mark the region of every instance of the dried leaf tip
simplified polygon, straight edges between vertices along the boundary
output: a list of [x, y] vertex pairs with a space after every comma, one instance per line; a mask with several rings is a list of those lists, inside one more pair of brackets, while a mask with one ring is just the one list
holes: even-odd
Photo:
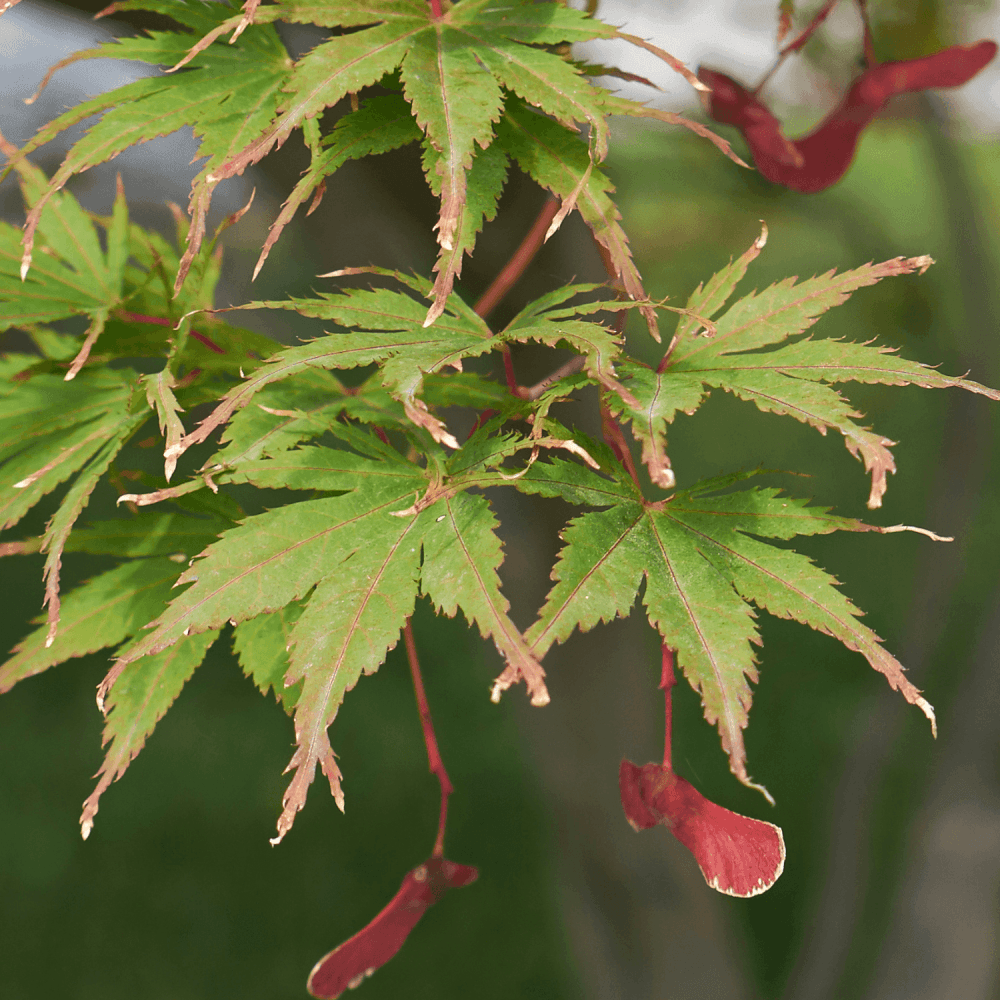
[[917, 533], [925, 536], [935, 541], [944, 542], [950, 542], [954, 541], [954, 537], [950, 536], [941, 536], [928, 529], [907, 525], [900, 524], [886, 527], [880, 527], [875, 530], [886, 534], [890, 533], [911, 532]]
[[933, 738], [937, 739], [937, 731], [936, 716], [932, 705], [922, 697], [916, 697], [915, 704], [919, 707], [931, 724]]

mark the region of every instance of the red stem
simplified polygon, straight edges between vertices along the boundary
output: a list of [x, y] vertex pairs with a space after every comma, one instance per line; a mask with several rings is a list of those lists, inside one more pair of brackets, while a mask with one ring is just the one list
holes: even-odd
[[660, 687], [664, 692], [665, 712], [665, 728], [663, 766], [667, 769], [672, 769], [672, 688], [676, 683], [674, 668], [674, 652], [664, 643], [662, 649], [662, 669]]
[[[603, 437], [612, 449], [640, 492], [641, 488], [635, 464], [629, 447], [621, 427], [606, 404], [604, 391], [599, 395]], [[618, 299], [624, 298], [625, 294], [620, 285], [614, 263], [608, 250], [594, 237], [594, 244], [600, 256], [611, 284], [619, 286]], [[627, 310], [617, 311], [612, 331], [616, 336], [620, 336], [624, 331], [627, 319]]]
[[603, 391], [600, 395], [600, 412], [602, 423], [602, 430], [605, 441], [612, 449], [623, 466], [629, 474], [637, 488], [641, 493], [641, 487], [632, 455], [620, 425], [611, 413], [606, 403]]
[[867, 68], [871, 68], [879, 63], [875, 55], [873, 39], [868, 16], [866, 0], [857, 0], [858, 9], [863, 23], [863, 49]]
[[827, 18], [839, 0], [828, 0], [805, 29], [791, 42], [779, 51], [777, 60], [757, 86], [752, 92], [755, 97], [783, 63], [788, 56], [802, 48], [811, 37], [816, 30]]
[[443, 15], [441, 5], [441, 0], [428, 0], [428, 4], [430, 8], [432, 16], [436, 19], [440, 19]]
[[549, 195], [531, 228], [508, 262], [475, 304], [474, 311], [481, 317], [485, 318], [502, 300], [525, 271], [543, 244], [545, 235], [560, 206], [560, 201]]
[[174, 321], [165, 318], [149, 316], [142, 314], [125, 311], [119, 311], [115, 314], [123, 320], [129, 322], [133, 322], [172, 327]]
[[[560, 206], [559, 200], [549, 195], [531, 228], [508, 262], [473, 307], [476, 314], [484, 319], [499, 304], [522, 275], [543, 245], [546, 233]], [[518, 386], [509, 346], [504, 344], [502, 351], [506, 379], [510, 392], [517, 394]]]
[[443, 848], [447, 814], [448, 798], [454, 790], [446, 771], [438, 747], [422, 677], [413, 634], [411, 622], [407, 620], [403, 634], [410, 669], [428, 757], [429, 770], [439, 781], [441, 792], [441, 799], [438, 830], [431, 857], [443, 857]]

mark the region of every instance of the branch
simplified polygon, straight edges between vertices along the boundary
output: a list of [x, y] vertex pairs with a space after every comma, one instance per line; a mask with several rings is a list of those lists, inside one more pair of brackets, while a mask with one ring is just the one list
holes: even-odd
[[413, 634], [411, 621], [407, 620], [403, 633], [405, 646], [410, 669], [428, 757], [429, 770], [439, 781], [441, 792], [441, 799], [438, 830], [431, 857], [443, 857], [443, 846], [447, 815], [448, 798], [454, 790], [446, 771], [438, 746], [423, 682]]
[[665, 644], [662, 644], [662, 669], [660, 687], [664, 692], [665, 712], [665, 728], [663, 766], [667, 769], [672, 769], [672, 688], [676, 683], [676, 678], [674, 670], [674, 651]]
[[[485, 319], [503, 299], [523, 274], [545, 241], [545, 235], [560, 206], [559, 200], [549, 195], [531, 228], [508, 262], [475, 304], [474, 312]], [[510, 392], [517, 394], [518, 385], [514, 371], [509, 344], [502, 348], [506, 378]]]

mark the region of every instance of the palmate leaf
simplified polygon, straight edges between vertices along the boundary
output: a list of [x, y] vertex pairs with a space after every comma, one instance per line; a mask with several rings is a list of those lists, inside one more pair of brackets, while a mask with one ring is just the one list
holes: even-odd
[[[450, 366], [460, 370], [463, 358], [478, 356], [498, 347], [485, 323], [454, 295], [447, 313], [430, 329], [423, 328], [424, 308], [407, 294], [384, 289], [350, 290], [313, 299], [253, 302], [237, 308], [271, 308], [293, 310], [306, 316], [328, 320], [345, 327], [360, 328], [358, 333], [333, 334], [278, 353], [225, 396], [213, 412], [180, 441], [180, 452], [206, 439], [209, 434], [250, 402], [257, 393], [266, 386], [311, 369], [348, 369], [382, 361], [382, 382], [403, 405], [407, 418], [431, 432], [435, 439], [457, 448], [458, 444], [439, 420], [431, 415], [418, 397], [425, 374]], [[424, 291], [429, 284], [395, 275], [399, 279]]]
[[111, 744], [97, 775], [100, 779], [95, 789], [84, 802], [80, 822], [83, 839], [87, 839], [92, 830], [102, 794], [113, 782], [118, 780], [139, 753], [158, 722], [170, 707], [219, 634], [215, 631], [188, 637], [162, 653], [137, 660], [119, 676], [106, 701], [107, 717], [101, 745]]
[[[491, 218], [506, 167], [506, 152], [494, 143], [493, 128], [511, 94], [523, 113], [525, 103], [546, 113], [556, 158], [540, 169], [539, 180], [560, 194], [563, 202], [551, 232], [584, 196], [585, 212], [632, 296], [645, 298], [603, 181], [590, 186], [591, 169], [608, 151], [608, 113], [665, 116], [591, 86], [582, 68], [549, 47], [560, 43], [619, 37], [652, 51], [699, 88], [705, 87], [670, 54], [560, 3], [516, 0], [498, 7], [489, 0], [468, 0], [449, 6], [438, 19], [422, 0], [374, 0], [361, 6], [336, 2], [286, 2], [265, 6], [249, 1], [238, 15], [225, 5], [163, 0], [124, 0], [105, 11], [147, 9], [166, 14], [202, 37], [192, 47], [189, 36], [157, 32], [78, 53], [54, 67], [89, 58], [134, 59], [176, 69], [176, 77], [148, 77], [81, 104], [45, 127], [20, 154], [31, 151], [74, 124], [100, 112], [103, 118], [72, 148], [27, 221], [22, 268], [30, 266], [35, 227], [44, 204], [72, 175], [110, 158], [130, 145], [190, 125], [201, 142], [199, 155], [209, 158], [193, 181], [187, 250], [179, 263], [174, 287], [177, 291], [198, 254], [214, 189], [221, 181], [240, 174], [301, 127], [313, 154], [312, 165], [273, 224], [257, 269], [299, 205], [312, 192], [321, 198], [325, 179], [347, 159], [386, 151], [422, 133], [428, 182], [442, 200], [437, 232], [441, 249], [427, 326], [440, 317], [465, 253], [470, 252], [483, 219]], [[397, 71], [410, 121], [399, 114], [397, 100], [377, 98], [345, 119], [321, 153], [317, 115], [365, 87], [392, 80]], [[350, 30], [320, 44], [293, 65], [272, 26], [276, 19]], [[713, 138], [722, 149], [729, 147], [702, 126], [666, 115]], [[586, 151], [576, 132], [582, 124], [590, 134], [590, 151]], [[646, 315], [655, 336], [655, 317], [647, 306]], [[220, 37], [233, 30], [229, 46]]]
[[[731, 487], [743, 476], [729, 476], [704, 483], [656, 503], [642, 501], [621, 483], [616, 504], [606, 511], [587, 513], [571, 521], [563, 536], [566, 542], [553, 572], [555, 584], [537, 620], [524, 636], [540, 660], [553, 643], [565, 641], [576, 627], [585, 632], [597, 623], [628, 615], [643, 580], [646, 615], [666, 645], [677, 650], [678, 663], [701, 698], [707, 721], [717, 726], [734, 776], [755, 788], [747, 772], [743, 733], [753, 695], [749, 683], [758, 679], [752, 645], [760, 644], [751, 603], [780, 617], [792, 618], [837, 638], [849, 648], [858, 651], [912, 704], [918, 705], [934, 724], [933, 710], [905, 676], [901, 664], [881, 647], [878, 636], [858, 621], [860, 613], [837, 589], [837, 582], [800, 553], [767, 545], [754, 536], [788, 539], [798, 535], [878, 529], [781, 496], [777, 490], [757, 488], [712, 497], [712, 492]], [[553, 461], [558, 477], [535, 486], [546, 463], [538, 463], [517, 485], [524, 490], [550, 491], [560, 476], [570, 481], [566, 499], [578, 499], [583, 484], [602, 480], [584, 469]]]
[[[928, 257], [896, 258], [838, 274], [832, 272], [801, 282], [790, 278], [738, 300], [713, 325], [712, 335], [698, 335], [699, 322], [685, 316], [663, 361], [655, 371], [631, 360], [621, 365], [620, 375], [640, 406], [611, 402], [612, 411], [631, 423], [653, 481], [666, 486], [666, 426], [678, 412], [693, 413], [716, 386], [754, 403], [760, 410], [791, 416], [824, 432], [831, 427], [841, 432], [849, 451], [863, 462], [872, 479], [868, 507], [879, 507], [886, 488], [886, 475], [896, 470], [890, 447], [893, 442], [857, 422], [860, 416], [830, 384], [852, 381], [941, 388], [953, 385], [1000, 400], [1000, 393], [967, 379], [948, 377], [927, 366], [899, 358], [890, 347], [806, 338], [785, 342], [804, 333], [827, 310], [843, 303], [852, 292], [888, 277], [926, 270], [932, 261]], [[687, 308], [707, 321], [721, 309], [763, 243], [766, 233], [743, 256], [693, 293]]]
[[[130, 146], [190, 126], [201, 141], [198, 157], [209, 157], [193, 181], [190, 205], [192, 220], [188, 248], [179, 265], [176, 284], [179, 288], [200, 246], [205, 230], [205, 221], [214, 189], [222, 178], [217, 168], [274, 121], [282, 87], [288, 82], [291, 63], [274, 27], [260, 24], [242, 36], [236, 46], [216, 45], [197, 55], [181, 73], [144, 78], [84, 102], [50, 122], [19, 152], [22, 157], [57, 136], [63, 130], [96, 114], [103, 115], [71, 149], [29, 214], [25, 231], [22, 268], [25, 272], [32, 265], [34, 232], [48, 199], [73, 175], [108, 160]], [[83, 58], [130, 59], [167, 67], [180, 63], [191, 45], [191, 36], [170, 32], [150, 32], [147, 37], [125, 38], [79, 53], [59, 65]], [[232, 10], [223, 3], [183, 2], [179, 0], [130, 0], [114, 5], [115, 10], [147, 9], [162, 13], [201, 35], [213, 31]]]
[[128, 252], [128, 214], [120, 179], [112, 215], [107, 227], [107, 250], [102, 249], [96, 226], [73, 195], [65, 192], [43, 200], [47, 179], [40, 169], [20, 158], [20, 152], [0, 137], [0, 149], [13, 161], [19, 177], [23, 200], [30, 214], [39, 208], [36, 223], [44, 254], [28, 277], [20, 261], [21, 232], [0, 221], [0, 330], [38, 325], [78, 315], [88, 316], [90, 323], [83, 344], [64, 378], [71, 381], [81, 369], [107, 321], [109, 313], [123, 299], [123, 282]]
[[[241, 662], [259, 686], [282, 692], [298, 684], [294, 718], [297, 748], [288, 768], [294, 773], [284, 797], [276, 841], [289, 830], [319, 766], [326, 775], [339, 806], [344, 807], [340, 773], [326, 732], [345, 696], [363, 674], [374, 672], [394, 645], [422, 590], [445, 615], [461, 610], [496, 645], [508, 664], [495, 685], [495, 693], [523, 679], [535, 705], [547, 701], [542, 669], [508, 615], [496, 570], [503, 559], [495, 522], [484, 498], [467, 495], [391, 452], [374, 459], [312, 446], [256, 461], [245, 478], [268, 486], [268, 468], [285, 485], [302, 475], [294, 484], [306, 488], [351, 490], [343, 495], [293, 504], [249, 519], [240, 527], [227, 532], [181, 575], [178, 584], [191, 584], [153, 624], [155, 629], [123, 653], [99, 689], [102, 698], [120, 676], [138, 658], [160, 653], [187, 636], [234, 623]], [[280, 689], [274, 658], [281, 642], [290, 655]]]
[[[423, 326], [423, 307], [407, 294], [387, 289], [352, 289], [315, 298], [252, 302], [236, 308], [280, 308], [359, 330], [355, 333], [335, 333], [277, 353], [226, 395], [213, 412], [179, 442], [178, 454], [198, 443], [248, 405], [265, 388], [312, 369], [347, 369], [376, 362], [381, 364], [381, 383], [401, 405], [410, 422], [427, 430], [435, 440], [457, 450], [458, 442], [421, 399], [425, 375], [460, 368], [464, 359], [479, 356], [512, 341], [534, 341], [551, 345], [565, 344], [581, 352], [587, 374], [597, 382], [619, 394], [629, 406], [638, 403], [616, 378], [613, 363], [620, 348], [620, 338], [596, 322], [575, 318], [582, 313], [617, 312], [623, 303], [597, 301], [566, 307], [566, 300], [598, 286], [571, 285], [530, 305], [497, 335], [455, 294], [449, 299], [448, 310], [430, 329]], [[389, 275], [420, 294], [429, 288], [427, 281], [377, 269], [363, 269]], [[343, 408], [352, 415], [378, 423], [381, 415], [374, 413], [366, 418], [359, 399]], [[306, 426], [296, 407], [284, 414], [307, 437]], [[248, 419], [258, 428], [265, 420], [255, 411]], [[351, 269], [335, 275], [358, 273]]]
[[[476, 227], [466, 218], [467, 178], [478, 148], [487, 149], [493, 140], [492, 126], [502, 111], [505, 87], [572, 130], [582, 123], [591, 128], [594, 155], [602, 159], [607, 149], [607, 123], [593, 89], [579, 71], [560, 56], [537, 46], [615, 35], [615, 29], [557, 3], [512, 2], [498, 8], [489, 0], [468, 0], [448, 8], [439, 20], [421, 0], [376, 0], [361, 7], [342, 3], [291, 3], [254, 8], [245, 20], [277, 19], [361, 30], [346, 33], [316, 47], [296, 64], [278, 117], [268, 129], [214, 172], [220, 178], [234, 176], [262, 158], [296, 128], [348, 95], [375, 83], [398, 68], [405, 97], [434, 154], [425, 160], [432, 188], [441, 195], [441, 209], [437, 225], [441, 254], [428, 326], [441, 314]], [[491, 174], [501, 169], [502, 157], [496, 156]], [[338, 164], [336, 155], [328, 161], [332, 171]]]

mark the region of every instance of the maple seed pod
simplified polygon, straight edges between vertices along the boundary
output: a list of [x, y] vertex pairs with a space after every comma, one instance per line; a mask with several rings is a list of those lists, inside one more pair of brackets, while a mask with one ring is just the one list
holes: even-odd
[[398, 893], [368, 925], [317, 962], [306, 983], [309, 993], [322, 1000], [333, 1000], [346, 990], [355, 988], [397, 953], [413, 928], [429, 907], [449, 889], [467, 885], [476, 880], [479, 871], [474, 867], [455, 863], [441, 857], [432, 857], [406, 874]]
[[708, 800], [689, 783], [662, 764], [651, 763], [640, 767], [624, 759], [620, 766], [619, 780], [622, 803], [628, 822], [638, 831], [660, 824], [666, 826], [677, 839], [692, 852], [708, 885], [731, 896], [752, 897], [769, 889], [784, 870], [785, 846], [780, 828], [770, 823], [746, 817], [726, 809]]
[[713, 89], [705, 101], [707, 113], [716, 121], [737, 127], [744, 135], [758, 169], [768, 180], [803, 193], [814, 193], [830, 187], [844, 175], [852, 161], [862, 132], [885, 106], [889, 99], [897, 94], [964, 85], [995, 57], [998, 44], [987, 39], [974, 44], [954, 46], [921, 58], [872, 65], [855, 80], [840, 103], [813, 132], [792, 142], [783, 135], [779, 121], [757, 96], [724, 74], [705, 68], [699, 70], [699, 78]]

